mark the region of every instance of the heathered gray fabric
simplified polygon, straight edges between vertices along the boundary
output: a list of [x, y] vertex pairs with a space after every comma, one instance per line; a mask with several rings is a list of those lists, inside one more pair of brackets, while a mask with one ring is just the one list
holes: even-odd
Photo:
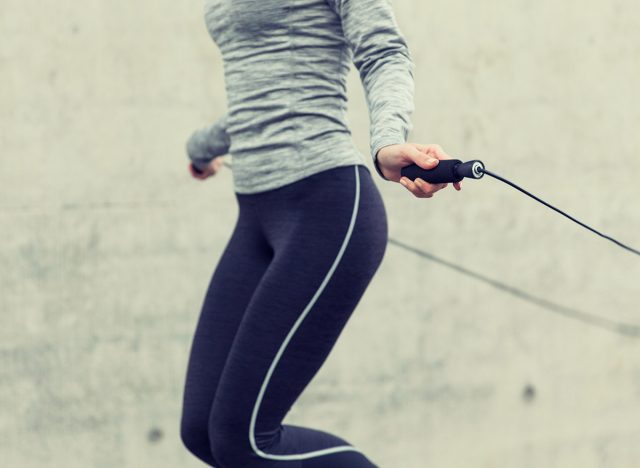
[[195, 131], [187, 143], [188, 157], [200, 168], [213, 158], [227, 153], [232, 156], [234, 187], [237, 193], [254, 193], [276, 188], [333, 167], [355, 164], [366, 165], [363, 156], [354, 145], [346, 119], [346, 77], [352, 60], [358, 70], [365, 92], [370, 118], [370, 155], [373, 159], [381, 147], [405, 142], [412, 127], [410, 118], [414, 108], [414, 66], [405, 40], [398, 28], [389, 0], [205, 0], [205, 23], [223, 58], [228, 108], [227, 113], [210, 126]]

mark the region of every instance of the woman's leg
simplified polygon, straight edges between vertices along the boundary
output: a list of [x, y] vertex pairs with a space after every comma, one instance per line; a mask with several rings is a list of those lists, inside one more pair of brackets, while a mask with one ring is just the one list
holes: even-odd
[[213, 459], [210, 448], [208, 429], [208, 417], [222, 370], [239, 324], [249, 301], [273, 256], [272, 250], [267, 243], [257, 225], [257, 219], [250, 206], [242, 205], [240, 211], [236, 226], [213, 274], [204, 300], [196, 330], [192, 343], [186, 378], [181, 427], [181, 437], [186, 447], [205, 463], [217, 467], [221, 466]]
[[235, 338], [216, 393], [209, 423], [212, 453], [223, 468], [283, 467], [292, 468], [370, 468], [375, 466], [365, 455], [342, 439], [322, 431], [282, 424], [287, 412], [323, 364], [382, 261], [387, 242], [387, 219], [382, 199], [366, 166], [359, 165], [333, 168], [275, 190], [255, 195], [261, 206], [260, 213], [265, 235], [274, 249], [275, 255], [249, 303]]

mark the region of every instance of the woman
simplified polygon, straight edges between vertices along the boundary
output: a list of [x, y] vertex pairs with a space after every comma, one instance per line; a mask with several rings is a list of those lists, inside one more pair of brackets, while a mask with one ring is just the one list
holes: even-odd
[[185, 386], [181, 433], [185, 446], [208, 465], [225, 468], [321, 468], [362, 468], [376, 466], [360, 450], [340, 438], [320, 430], [281, 424], [290, 408], [323, 364], [382, 260], [387, 242], [387, 219], [383, 202], [360, 152], [354, 146], [346, 120], [346, 77], [352, 60], [360, 73], [369, 107], [373, 164], [381, 178], [402, 183], [415, 197], [428, 198], [446, 186], [401, 179], [399, 169], [414, 162], [424, 168], [434, 167], [440, 159], [449, 158], [439, 146], [406, 143], [413, 106], [413, 65], [405, 40], [399, 31], [388, 0], [205, 0], [205, 23], [223, 58], [229, 112], [210, 126], [194, 132], [186, 145], [193, 177], [205, 179], [218, 173], [224, 153], [233, 155], [233, 181], [239, 212], [236, 226], [212, 276], [192, 344]]

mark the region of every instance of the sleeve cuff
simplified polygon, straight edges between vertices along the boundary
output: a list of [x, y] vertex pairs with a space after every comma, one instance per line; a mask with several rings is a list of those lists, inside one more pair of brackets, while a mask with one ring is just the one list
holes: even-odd
[[380, 149], [386, 146], [397, 144], [402, 144], [406, 143], [406, 139], [400, 134], [396, 134], [392, 135], [387, 135], [383, 137], [375, 139], [371, 144], [371, 154], [374, 166], [377, 173], [385, 180], [389, 180], [383, 175], [378, 163], [377, 156]]
[[[199, 129], [194, 132], [186, 142], [186, 152], [189, 159], [192, 162], [193, 166], [200, 170], [204, 170], [212, 160], [222, 154], [215, 154], [220, 152], [216, 151], [213, 155], [207, 139], [206, 129]], [[213, 148], [217, 150], [219, 148]]]

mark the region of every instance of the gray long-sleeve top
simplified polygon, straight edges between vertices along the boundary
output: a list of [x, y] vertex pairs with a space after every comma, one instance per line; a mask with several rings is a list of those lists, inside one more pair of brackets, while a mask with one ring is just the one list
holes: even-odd
[[370, 152], [375, 165], [376, 152], [385, 145], [405, 143], [412, 126], [410, 118], [414, 108], [414, 66], [405, 40], [398, 28], [389, 0], [204, 0], [206, 25], [223, 58], [228, 108], [227, 113], [211, 125], [194, 132], [187, 142], [187, 155], [199, 169], [218, 156], [230, 153], [233, 159], [234, 190], [238, 193], [255, 193], [276, 188], [333, 167], [364, 163], [364, 159], [353, 143], [346, 119], [346, 78], [352, 60], [358, 70], [365, 92], [370, 117]]

